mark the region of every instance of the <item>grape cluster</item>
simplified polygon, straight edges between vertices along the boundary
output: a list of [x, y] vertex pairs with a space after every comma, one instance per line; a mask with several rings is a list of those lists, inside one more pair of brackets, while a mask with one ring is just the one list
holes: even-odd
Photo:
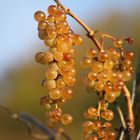
[[[92, 107], [88, 109], [89, 110], [84, 113], [84, 118], [93, 120], [93, 122], [91, 121], [86, 121], [83, 126], [84, 127], [84, 131], [86, 135], [86, 140], [91, 140], [101, 138], [104, 140], [114, 140], [115, 138], [115, 133], [105, 129], [102, 123], [103, 120], [110, 121], [114, 118], [114, 112], [107, 108], [109, 103], [113, 103], [120, 95], [122, 90], [125, 83], [131, 79], [133, 72], [132, 62], [131, 62], [134, 56], [133, 52], [129, 51], [124, 51], [123, 46], [124, 40], [118, 39], [116, 39], [113, 43], [114, 47], [110, 47], [105, 50], [100, 50], [98, 53], [95, 49], [91, 48], [88, 50], [85, 57], [83, 57], [81, 64], [84, 68], [90, 68], [88, 73], [85, 78], [85, 84], [87, 88], [88, 91], [95, 93], [97, 93], [98, 97], [99, 97], [100, 107], [96, 108]], [[100, 134], [101, 131], [101, 136]]]
[[58, 106], [64, 103], [72, 98], [74, 93], [73, 94], [72, 86], [74, 86], [76, 81], [75, 76], [76, 75], [74, 55], [75, 55], [75, 51], [72, 46], [80, 46], [82, 42], [82, 39], [80, 35], [73, 33], [69, 26], [67, 21], [66, 20], [66, 14], [63, 8], [59, 7], [60, 6], [51, 5], [48, 9], [48, 14], [47, 18], [45, 13], [41, 11], [37, 11], [34, 16], [34, 18], [38, 23], [38, 35], [41, 40], [44, 40], [44, 44], [48, 47], [48, 51], [46, 52], [40, 52], [35, 55], [36, 62], [43, 64], [47, 64], [47, 69], [45, 75], [45, 79], [43, 82], [43, 87], [47, 90], [48, 94], [40, 99], [40, 104], [46, 108], [48, 109], [52, 107], [54, 104], [54, 108], [46, 113], [46, 115], [48, 122], [48, 126], [53, 127], [56, 123], [60, 121], [65, 125], [72, 123], [73, 119], [71, 115], [69, 114], [63, 114], [61, 108]]
[[[83, 130], [85, 137], [86, 140], [96, 140], [100, 139], [105, 140], [115, 140], [115, 136], [116, 136], [115, 132], [111, 130], [111, 128], [112, 124], [108, 121], [110, 121], [114, 118], [114, 114], [109, 108], [108, 110], [106, 105], [106, 109], [105, 109], [103, 104], [100, 106], [104, 107], [100, 109], [102, 110], [101, 114], [101, 118], [99, 118], [98, 111], [95, 107], [89, 107], [87, 111], [85, 112], [84, 113], [84, 117], [89, 120], [87, 122], [86, 120], [83, 124]], [[102, 121], [101, 119], [102, 117]], [[104, 121], [105, 119], [105, 123]]]
[[[131, 60], [132, 60], [134, 56], [133, 52], [128, 51], [124, 52], [120, 51], [120, 52], [113, 48], [109, 48], [105, 51], [100, 51], [99, 53], [95, 50], [91, 48], [87, 51], [87, 55], [82, 59], [82, 66], [86, 68], [91, 67], [91, 69], [89, 72], [86, 77], [85, 82], [86, 85], [89, 90], [93, 90], [96, 92], [103, 92], [106, 97], [110, 97], [112, 95], [111, 101], [109, 98], [106, 98], [106, 100], [110, 103], [114, 102], [116, 98], [119, 94], [121, 91], [124, 84], [124, 82], [126, 82], [130, 80], [132, 76], [133, 70], [132, 64]], [[116, 97], [113, 98], [113, 94], [117, 95], [116, 96]]]
[[83, 130], [85, 135], [85, 139], [88, 140], [96, 140], [100, 139], [105, 140], [115, 140], [116, 135], [114, 131], [110, 130], [111, 126], [111, 123], [109, 122], [100, 123], [102, 122], [98, 120], [93, 122], [91, 121], [85, 121], [83, 125], [83, 129], [85, 130]]

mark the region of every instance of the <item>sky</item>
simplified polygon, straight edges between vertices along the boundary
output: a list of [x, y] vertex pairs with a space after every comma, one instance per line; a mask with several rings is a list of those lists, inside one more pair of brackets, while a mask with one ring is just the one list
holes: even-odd
[[[0, 35], [0, 78], [3, 78], [7, 72], [11, 69], [10, 68], [15, 66], [18, 64], [26, 62], [31, 58], [33, 59], [34, 58], [30, 55], [35, 53], [37, 49], [37, 45], [34, 46], [34, 44], [43, 44], [38, 38], [37, 35], [37, 23], [34, 21], [33, 16], [36, 10], [42, 10], [46, 13], [48, 5], [54, 4], [53, 0], [0, 0]], [[140, 1], [138, 0], [116, 0], [118, 1], [110, 0], [75, 0], [62, 0], [62, 2], [66, 7], [70, 8], [73, 13], [74, 13], [86, 23], [92, 19], [93, 19], [93, 23], [99, 21], [97, 20], [103, 19], [113, 11], [115, 10], [121, 12], [126, 15], [133, 14], [139, 9], [140, 5]], [[69, 19], [70, 24], [73, 25], [73, 20]], [[78, 29], [80, 29], [75, 26], [72, 28]]]

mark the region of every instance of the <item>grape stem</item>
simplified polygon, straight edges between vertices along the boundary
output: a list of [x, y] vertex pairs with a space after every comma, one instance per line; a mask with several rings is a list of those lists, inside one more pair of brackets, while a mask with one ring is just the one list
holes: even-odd
[[[87, 36], [91, 39], [98, 49], [99, 50], [103, 50], [103, 43], [105, 38], [108, 38], [112, 40], [112, 41], [116, 40], [116, 38], [108, 34], [103, 33], [95, 30], [93, 30], [89, 27], [75, 15], [70, 11], [70, 9], [64, 7], [60, 1], [61, 0], [54, 0], [57, 4], [59, 6], [63, 9], [64, 9], [65, 13], [70, 16], [78, 22], [87, 32]], [[101, 44], [100, 42], [96, 37], [95, 35], [98, 34], [101, 40]]]
[[57, 102], [55, 105], [55, 109], [58, 109], [59, 108]]
[[126, 86], [125, 84], [123, 88], [125, 99], [127, 103], [128, 117], [128, 121], [127, 123], [128, 127], [129, 132], [130, 131], [134, 129], [134, 116], [132, 107], [132, 103], [130, 93], [127, 87]]
[[97, 114], [100, 119], [100, 115], [101, 105], [101, 101], [99, 99], [98, 105]]
[[[61, 0], [54, 0], [58, 6], [60, 6], [66, 13], [66, 14], [70, 16], [74, 19], [86, 30], [87, 34], [87, 36], [91, 39], [98, 49], [99, 51], [103, 50], [103, 46], [105, 39], [109, 39], [113, 41], [117, 40], [118, 39], [112, 36], [113, 35], [106, 34], [96, 30], [93, 30], [89, 27], [75, 15], [70, 11], [71, 10], [63, 6], [63, 4], [59, 1]], [[124, 86], [123, 89], [127, 105], [128, 115], [128, 124], [127, 122], [128, 128], [129, 130], [133, 130], [134, 128], [134, 115], [132, 109], [132, 103], [129, 90], [128, 90], [126, 86]], [[101, 42], [96, 38], [96, 35], [99, 35]]]
[[122, 111], [119, 105], [117, 105], [119, 104], [115, 102], [114, 104], [116, 105], [117, 110], [119, 114], [122, 125], [123, 129], [126, 130], [127, 128], [124, 116]]

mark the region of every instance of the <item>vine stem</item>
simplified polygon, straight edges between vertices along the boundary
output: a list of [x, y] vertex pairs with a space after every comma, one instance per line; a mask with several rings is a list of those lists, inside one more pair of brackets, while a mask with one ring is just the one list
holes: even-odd
[[91, 38], [91, 39], [94, 43], [98, 49], [99, 50], [103, 49], [102, 48], [101, 44], [100, 43], [96, 38], [95, 35], [98, 31], [95, 31], [93, 30], [89, 27], [75, 15], [70, 11], [70, 9], [64, 7], [60, 1], [58, 0], [54, 0], [57, 4], [59, 6], [64, 9], [65, 13], [70, 16], [74, 19], [86, 30], [87, 34], [88, 37]]
[[[113, 41], [117, 40], [116, 39], [116, 38], [108, 34], [103, 33], [98, 31], [93, 30], [90, 28], [82, 21], [75, 15], [70, 11], [70, 9], [64, 7], [62, 3], [61, 4], [60, 0], [54, 0], [57, 4], [59, 6], [62, 8], [63, 8], [67, 15], [71, 16], [74, 19], [86, 30], [87, 34], [87, 35], [94, 43], [98, 49], [99, 51], [103, 50], [103, 43], [105, 38], [107, 38]], [[134, 128], [134, 115], [132, 109], [132, 103], [130, 93], [125, 84], [123, 88], [123, 89], [126, 101], [128, 113], [128, 121], [127, 125], [129, 130], [133, 130]], [[101, 44], [100, 42], [96, 37], [95, 35], [98, 34], [101, 40]]]
[[125, 131], [127, 128], [126, 124], [123, 113], [120, 107], [116, 102], [115, 104], [120, 117], [123, 128]]
[[100, 115], [101, 107], [101, 101], [99, 99], [98, 106], [97, 112], [99, 119], [100, 117], [101, 113]]
[[128, 121], [127, 126], [128, 124], [128, 130], [130, 131], [134, 129], [134, 116], [132, 106], [132, 102], [130, 93], [127, 87], [126, 86], [125, 84], [123, 88], [125, 98], [127, 103], [128, 117]]

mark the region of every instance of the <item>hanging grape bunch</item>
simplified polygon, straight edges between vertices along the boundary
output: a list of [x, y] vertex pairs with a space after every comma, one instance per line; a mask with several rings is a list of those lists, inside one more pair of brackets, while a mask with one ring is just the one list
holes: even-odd
[[[38, 35], [40, 39], [44, 41], [44, 43], [47, 47], [47, 52], [40, 52], [35, 55], [35, 61], [41, 64], [46, 65], [46, 70], [45, 77], [42, 84], [46, 91], [46, 95], [40, 99], [40, 104], [47, 109], [46, 113], [47, 121], [48, 126], [52, 128], [57, 128], [54, 126], [60, 122], [65, 125], [71, 124], [74, 121], [71, 115], [67, 113], [64, 114], [61, 107], [64, 103], [72, 98], [74, 94], [72, 88], [75, 84], [76, 80], [75, 77], [76, 73], [75, 64], [74, 58], [75, 54], [74, 46], [80, 46], [83, 40], [79, 35], [74, 33], [69, 26], [67, 20], [67, 15], [71, 16], [74, 19], [87, 31], [87, 35], [93, 42], [97, 49], [91, 48], [89, 49], [86, 54], [83, 58], [81, 63], [84, 68], [88, 68], [89, 71], [85, 77], [85, 84], [88, 91], [98, 96], [97, 107], [90, 106], [84, 113], [84, 116], [86, 120], [83, 124], [83, 128], [84, 136], [85, 140], [116, 140], [116, 132], [112, 130], [112, 121], [115, 116], [114, 112], [109, 108], [109, 104], [116, 102], [116, 100], [123, 92], [126, 102], [128, 115], [127, 116], [127, 121], [124, 117], [120, 107], [118, 112], [120, 115], [121, 122], [123, 121], [122, 125], [123, 129], [127, 132], [133, 131], [135, 127], [134, 122], [134, 114], [133, 114], [131, 97], [130, 93], [125, 84], [131, 80], [133, 72], [132, 61], [134, 56], [133, 52], [127, 50], [125, 46], [126, 42], [132, 45], [133, 41], [131, 38], [122, 39], [118, 39], [108, 34], [105, 34], [99, 31], [92, 30], [75, 15], [69, 9], [65, 8], [59, 0], [54, 0], [58, 6], [53, 5], [49, 6], [48, 11], [48, 17], [43, 11], [37, 11], [34, 16], [35, 19], [38, 23]], [[109, 39], [113, 42], [111, 47], [104, 47], [104, 43], [105, 39]], [[67, 139], [71, 139], [68, 136]]]
[[74, 68], [75, 63], [74, 59], [75, 51], [72, 46], [80, 46], [82, 42], [82, 38], [77, 34], [74, 34], [71, 30], [66, 19], [66, 14], [62, 7], [51, 5], [48, 9], [48, 14], [47, 18], [45, 13], [41, 11], [37, 11], [34, 16], [35, 19], [38, 23], [38, 35], [40, 39], [44, 41], [44, 43], [47, 47], [47, 52], [40, 52], [35, 55], [36, 62], [46, 65], [47, 65], [45, 76], [45, 80], [43, 82], [43, 87], [46, 89], [47, 95], [41, 98], [40, 100], [40, 104], [46, 108], [51, 110], [46, 112], [46, 115], [48, 122], [49, 127], [54, 127], [56, 123], [60, 121], [65, 125], [72, 123], [73, 119], [71, 115], [66, 113], [64, 115], [60, 107], [61, 105], [72, 98], [74, 93], [73, 92], [72, 88], [75, 84], [76, 80], [75, 77], [76, 73], [75, 66]]
[[[98, 53], [95, 49], [91, 48], [88, 50], [86, 56], [84, 57], [83, 58], [81, 63], [84, 68], [88, 68], [90, 69], [85, 79], [85, 84], [88, 90], [92, 92], [97, 94], [99, 99], [98, 107], [97, 108], [91, 107], [83, 114], [86, 119], [90, 119], [90, 121], [86, 121], [83, 125], [83, 127], [86, 139], [89, 140], [101, 138], [104, 140], [115, 140], [115, 133], [108, 129], [111, 127], [111, 123], [102, 121], [104, 120], [107, 121], [111, 121], [114, 117], [114, 113], [108, 108], [108, 104], [111, 103], [115, 102], [116, 100], [120, 95], [122, 91], [124, 84], [131, 79], [133, 71], [132, 64], [132, 60], [134, 56], [133, 52], [129, 51], [124, 51], [123, 46], [123, 40], [118, 39], [120, 40], [114, 40], [113, 47], [111, 47], [105, 50], [101, 49]], [[105, 123], [109, 125], [110, 126], [106, 128]]]

